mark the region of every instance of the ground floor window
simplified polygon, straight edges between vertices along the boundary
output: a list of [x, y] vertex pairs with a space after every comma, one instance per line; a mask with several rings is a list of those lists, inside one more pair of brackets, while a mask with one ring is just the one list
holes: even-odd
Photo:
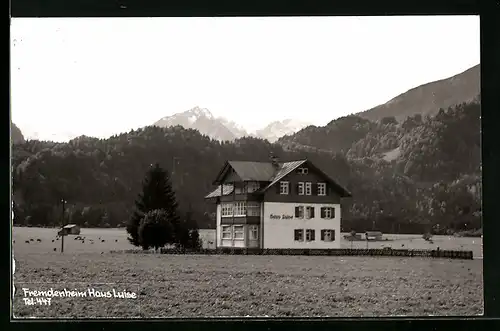
[[244, 238], [244, 226], [242, 225], [233, 225], [234, 237], [234, 239], [239, 240], [243, 240]]
[[221, 230], [222, 232], [221, 238], [224, 239], [232, 239], [231, 230], [231, 226], [227, 225], [228, 226], [222, 226]]
[[249, 240], [258, 240], [258, 226], [254, 225], [250, 226], [249, 227]]
[[297, 241], [303, 241], [304, 239], [304, 230], [302, 229], [295, 229], [294, 232], [294, 240]]
[[330, 241], [335, 241], [335, 230], [331, 229], [324, 229], [322, 230], [321, 231], [321, 240], [323, 241], [332, 242]]
[[313, 229], [306, 229], [306, 241], [314, 241], [315, 239], [315, 230]]

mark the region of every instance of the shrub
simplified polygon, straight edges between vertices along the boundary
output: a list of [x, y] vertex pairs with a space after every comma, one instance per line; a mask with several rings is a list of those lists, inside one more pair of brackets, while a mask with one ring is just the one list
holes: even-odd
[[139, 232], [139, 242], [141, 247], [145, 250], [152, 248], [156, 250], [161, 247], [165, 246], [165, 244], [173, 242], [173, 236], [174, 230], [173, 226], [169, 220], [167, 213], [161, 209], [153, 210], [145, 214], [141, 220], [138, 232]]

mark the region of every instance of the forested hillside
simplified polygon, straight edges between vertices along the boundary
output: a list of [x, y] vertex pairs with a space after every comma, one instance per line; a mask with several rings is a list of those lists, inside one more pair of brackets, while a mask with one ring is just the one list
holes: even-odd
[[372, 121], [377, 121], [385, 117], [394, 117], [399, 121], [403, 121], [410, 116], [420, 115], [425, 116], [427, 115], [434, 116], [440, 108], [447, 108], [463, 102], [469, 102], [480, 93], [480, 65], [477, 65], [461, 73], [451, 77], [421, 85], [403, 93], [383, 104], [360, 113], [356, 115]]
[[66, 143], [27, 141], [13, 147], [15, 223], [22, 225], [41, 225], [46, 226], [59, 224], [62, 208], [59, 202], [62, 197], [67, 200], [67, 216], [70, 222], [88, 226], [113, 227], [123, 225], [129, 217], [144, 175], [150, 165], [156, 163], [173, 172], [173, 183], [183, 214], [191, 206], [200, 228], [214, 227], [213, 206], [204, 202], [203, 196], [212, 189], [211, 183], [225, 160], [244, 160], [267, 161], [271, 151], [283, 161], [304, 158], [309, 158], [352, 192], [354, 198], [344, 201], [342, 225], [344, 231], [376, 229], [386, 232], [419, 233], [432, 229], [436, 232], [480, 228], [480, 104], [476, 101], [440, 111], [435, 117], [414, 116], [399, 124], [393, 117], [374, 122], [355, 116], [349, 116], [332, 122], [325, 128], [310, 127], [298, 133], [300, 138], [293, 141], [281, 140], [276, 145], [257, 138], [242, 138], [230, 143], [215, 141], [192, 129], [148, 127], [104, 139], [81, 137]]
[[22, 143], [25, 141], [24, 137], [20, 129], [13, 123], [11, 123], [11, 136], [12, 142], [13, 144]]

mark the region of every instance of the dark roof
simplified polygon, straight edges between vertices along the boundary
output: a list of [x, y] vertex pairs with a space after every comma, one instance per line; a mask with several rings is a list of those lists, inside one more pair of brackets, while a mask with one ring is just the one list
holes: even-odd
[[228, 161], [229, 164], [243, 181], [269, 181], [275, 173], [275, 170], [273, 166], [270, 162], [256, 162], [234, 161]]
[[[214, 182], [214, 184], [219, 185], [217, 189], [208, 194], [205, 198], [211, 198], [221, 196], [220, 191], [220, 187], [221, 181], [229, 170], [232, 168], [240, 178], [243, 181], [253, 181], [270, 182], [261, 192], [265, 191], [276, 183], [281, 179], [302, 165], [307, 162], [309, 167], [311, 167], [324, 177], [342, 197], [352, 197], [351, 193], [322, 171], [307, 160], [300, 160], [282, 163], [279, 163], [279, 167], [275, 168], [271, 162], [234, 161], [227, 161]], [[223, 195], [231, 194], [233, 190], [233, 186], [224, 184]]]

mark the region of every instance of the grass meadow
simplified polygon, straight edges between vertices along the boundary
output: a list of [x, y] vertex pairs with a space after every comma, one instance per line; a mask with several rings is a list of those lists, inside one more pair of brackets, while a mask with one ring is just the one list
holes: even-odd
[[[340, 317], [480, 315], [483, 311], [482, 260], [455, 260], [426, 258], [309, 256], [177, 255], [109, 253], [133, 248], [126, 240], [126, 229], [82, 229], [81, 236], [86, 240], [74, 240], [74, 236], [66, 236], [64, 246], [64, 254], [60, 254], [61, 240], [55, 240], [57, 229], [23, 228], [14, 227], [13, 232], [13, 255], [15, 260], [13, 313], [16, 318], [40, 317], [45, 318], [120, 318], [256, 316], [287, 317], [325, 316]], [[419, 236], [388, 235], [389, 242], [369, 242], [369, 248], [388, 246], [412, 249], [432, 248], [473, 250], [475, 256], [481, 256], [481, 238], [435, 237], [433, 245], [426, 242]], [[73, 290], [86, 293], [85, 297], [52, 297], [50, 303], [35, 300], [32, 305], [25, 304], [23, 288], [31, 290]], [[202, 230], [200, 234], [207, 247], [213, 239], [213, 231]], [[117, 292], [136, 293], [136, 298], [117, 298], [112, 290]], [[110, 292], [112, 297], [90, 297], [90, 293], [96, 294]], [[352, 242], [353, 247], [366, 248], [366, 242]], [[342, 247], [351, 247], [351, 242], [342, 239]]]

